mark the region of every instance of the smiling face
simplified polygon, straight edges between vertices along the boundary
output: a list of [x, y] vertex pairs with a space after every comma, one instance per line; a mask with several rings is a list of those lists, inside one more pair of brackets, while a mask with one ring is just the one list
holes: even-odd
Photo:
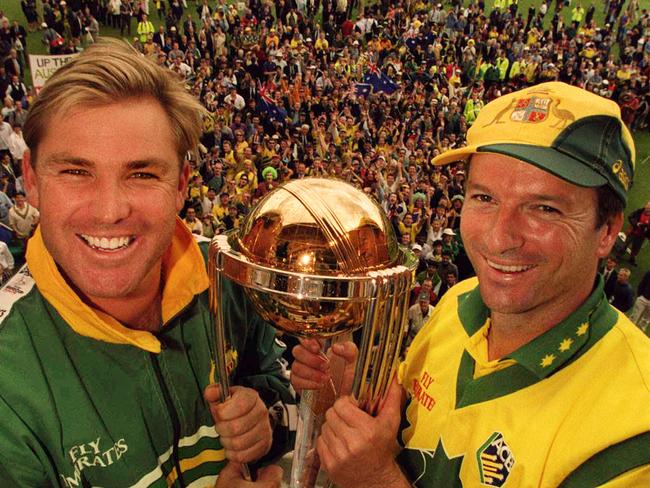
[[482, 298], [493, 313], [508, 314], [540, 314], [556, 318], [558, 322], [578, 308], [591, 292], [599, 259], [607, 255], [614, 242], [621, 223], [620, 216], [596, 230], [597, 193], [595, 189], [578, 187], [531, 165], [506, 156], [485, 153], [473, 156], [461, 222], [461, 230], [467, 253], [478, 275]]
[[92, 303], [103, 300], [128, 299], [160, 285], [162, 256], [169, 247], [174, 231], [176, 215], [182, 206], [187, 186], [188, 171], [186, 166], [181, 170], [170, 122], [162, 107], [152, 99], [136, 99], [101, 107], [73, 109], [63, 116], [56, 116], [51, 120], [39, 145], [35, 169], [26, 161], [24, 165], [25, 181], [30, 203], [39, 208], [41, 215], [41, 230], [46, 247], [65, 276]]

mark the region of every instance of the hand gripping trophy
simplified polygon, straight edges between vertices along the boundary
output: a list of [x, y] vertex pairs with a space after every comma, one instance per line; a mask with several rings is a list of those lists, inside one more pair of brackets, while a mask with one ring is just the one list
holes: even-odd
[[[334, 341], [351, 339], [353, 330], [359, 350], [352, 392], [366, 411], [373, 413], [388, 387], [398, 360], [407, 321], [408, 297], [417, 260], [411, 253], [398, 245], [394, 232], [383, 210], [374, 200], [345, 182], [320, 177], [289, 181], [271, 192], [251, 211], [240, 229], [214, 238], [210, 246], [209, 267], [211, 292], [210, 305], [215, 321], [217, 359], [223, 358], [231, 324], [225, 324], [220, 299], [224, 278], [242, 285], [259, 314], [281, 331], [301, 337], [313, 337], [322, 339], [324, 357], [329, 357], [328, 350]], [[340, 394], [342, 365], [331, 364], [334, 380], [321, 390], [305, 392], [301, 398], [296, 446], [290, 483], [293, 488], [315, 487], [319, 466], [314, 445], [326, 412]], [[226, 365], [217, 365], [224, 396], [228, 391]]]

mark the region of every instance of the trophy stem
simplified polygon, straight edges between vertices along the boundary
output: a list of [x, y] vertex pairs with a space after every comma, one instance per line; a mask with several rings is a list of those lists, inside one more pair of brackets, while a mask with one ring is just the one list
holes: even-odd
[[345, 361], [336, 355], [327, 354], [333, 343], [350, 340], [350, 333], [337, 336], [333, 339], [325, 340], [321, 353], [324, 358], [330, 362], [330, 382], [318, 390], [305, 390], [301, 396], [299, 408], [299, 417], [292, 465], [291, 488], [315, 488], [320, 468], [320, 461], [316, 449], [316, 442], [325, 419], [325, 413], [342, 393], [350, 393], [341, 391], [345, 366]]
[[[209, 277], [214, 286], [210, 288], [210, 306], [212, 310], [215, 321], [215, 367], [220, 389], [221, 402], [226, 401], [230, 396], [230, 388], [226, 363], [226, 343], [223, 310], [219, 300], [222, 295], [223, 283], [223, 277], [219, 267], [214, 269], [211, 267], [208, 271], [216, 276]], [[242, 475], [246, 481], [252, 481], [250, 470], [246, 463], [241, 463], [241, 469]], [[218, 255], [215, 259], [219, 259]]]

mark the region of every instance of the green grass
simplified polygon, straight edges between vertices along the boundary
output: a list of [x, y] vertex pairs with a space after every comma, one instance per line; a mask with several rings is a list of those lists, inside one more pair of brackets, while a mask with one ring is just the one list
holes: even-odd
[[[634, 186], [630, 192], [627, 213], [644, 205], [650, 198], [650, 133], [644, 131], [634, 134], [637, 150], [637, 165]], [[636, 286], [644, 272], [650, 268], [650, 245], [646, 242], [638, 258], [639, 267], [632, 268], [632, 283]], [[10, 20], [18, 19], [21, 24], [26, 25], [20, 6], [19, 0], [4, 0], [1, 7]], [[28, 50], [34, 54], [42, 54], [46, 52], [40, 40], [41, 32], [28, 34]], [[596, 7], [595, 18], [599, 25], [603, 26], [603, 0], [582, 0], [582, 5], [586, 9], [593, 3]], [[541, 4], [541, 0], [519, 0], [519, 10], [525, 18], [530, 4], [537, 6]], [[100, 36], [120, 37], [119, 29], [101, 26]], [[571, 9], [577, 2], [572, 0], [571, 6], [563, 8], [562, 12], [566, 23], [570, 22]], [[157, 27], [162, 21], [158, 19], [151, 1], [150, 19]], [[553, 10], [556, 0], [552, 0], [546, 19], [547, 26], [552, 17]], [[640, 9], [650, 9], [650, 0], [640, 0]], [[188, 0], [188, 9], [193, 11], [196, 3], [192, 0]], [[136, 20], [132, 18], [132, 36], [135, 35]], [[485, 0], [488, 10], [493, 4], [493, 0]], [[214, 0], [210, 0], [211, 4], [215, 4]], [[466, 5], [469, 0], [463, 0]]]
[[[4, 0], [0, 9], [4, 11], [6, 16], [12, 21], [16, 18], [26, 29], [27, 27], [25, 18], [20, 7], [20, 0]], [[41, 40], [42, 31], [33, 32], [28, 34], [28, 49], [31, 54], [47, 54], [47, 51]], [[100, 25], [100, 36], [121, 37], [120, 30], [108, 26]], [[154, 6], [151, 4], [149, 21], [150, 20], [154, 23], [155, 27], [164, 22], [159, 20]], [[125, 40], [132, 40], [136, 35], [137, 21], [136, 17], [131, 17], [131, 39], [124, 37]], [[188, 7], [194, 13], [194, 0], [188, 1]], [[212, 0], [210, 3], [213, 4]]]
[[[637, 153], [637, 164], [634, 185], [629, 195], [626, 214], [630, 213], [634, 210], [643, 206], [650, 200], [650, 134], [647, 130], [634, 135]], [[638, 267], [631, 267], [632, 273], [631, 281], [636, 291], [636, 287], [643, 275], [650, 267], [650, 246], [647, 239], [637, 259]], [[626, 226], [629, 225], [626, 221]]]

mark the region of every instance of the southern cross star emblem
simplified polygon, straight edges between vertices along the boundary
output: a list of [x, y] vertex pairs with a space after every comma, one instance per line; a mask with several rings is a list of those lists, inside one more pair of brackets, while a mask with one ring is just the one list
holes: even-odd
[[560, 352], [564, 352], [568, 351], [571, 347], [573, 343], [573, 340], [569, 338], [565, 338], [560, 344], [559, 349]]
[[547, 354], [542, 360], [540, 364], [541, 367], [548, 367], [553, 363], [556, 358], [557, 357], [553, 354]]

